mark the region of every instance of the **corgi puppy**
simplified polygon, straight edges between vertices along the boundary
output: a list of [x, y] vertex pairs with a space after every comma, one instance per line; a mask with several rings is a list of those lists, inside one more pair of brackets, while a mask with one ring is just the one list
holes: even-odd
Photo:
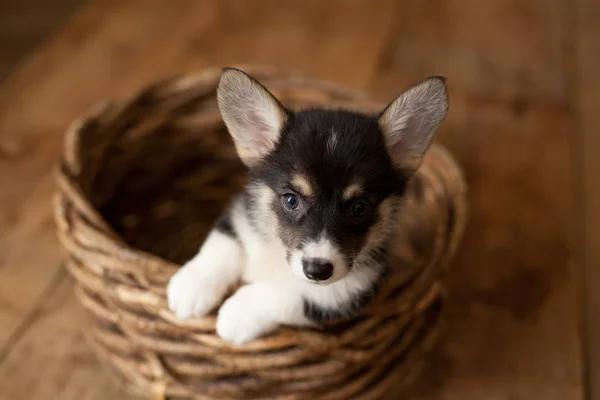
[[311, 326], [330, 318], [349, 316], [367, 303], [375, 294], [387, 270], [389, 249], [393, 242], [396, 220], [407, 183], [418, 167], [448, 109], [447, 91], [444, 78], [432, 77], [408, 89], [375, 116], [338, 109], [317, 108], [293, 111], [283, 105], [260, 83], [239, 69], [224, 68], [217, 90], [218, 106], [241, 159], [249, 169], [249, 181], [215, 225], [196, 255], [170, 279], [167, 289], [168, 306], [180, 320], [205, 316], [219, 305], [232, 286], [242, 281], [243, 285], [220, 306], [215, 329], [221, 338], [235, 344], [242, 344], [274, 331], [280, 325]]

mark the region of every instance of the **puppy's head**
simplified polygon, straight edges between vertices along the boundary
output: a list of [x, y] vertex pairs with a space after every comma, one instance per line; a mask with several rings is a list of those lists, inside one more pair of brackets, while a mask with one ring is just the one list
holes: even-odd
[[218, 89], [219, 108], [242, 161], [250, 168], [250, 182], [247, 189], [247, 207], [254, 226], [268, 238], [279, 240], [285, 245], [289, 265], [298, 277], [316, 283], [331, 283], [343, 278], [352, 268], [364, 268], [383, 250], [394, 228], [394, 216], [408, 179], [419, 166], [437, 128], [447, 113], [447, 94], [443, 78], [432, 77], [408, 89], [377, 115], [368, 115], [342, 110], [312, 109], [294, 112], [286, 108], [262, 85], [240, 70], [224, 69]]

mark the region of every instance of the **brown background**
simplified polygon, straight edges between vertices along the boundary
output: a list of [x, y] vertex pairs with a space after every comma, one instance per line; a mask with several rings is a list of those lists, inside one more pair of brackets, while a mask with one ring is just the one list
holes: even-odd
[[[591, 213], [600, 196], [593, 183], [600, 181], [594, 150], [600, 147], [597, 130], [600, 56], [600, 6], [585, 0], [336, 0], [332, 1], [134, 0], [5, 0], [0, 6], [0, 399], [104, 399], [125, 398], [82, 340], [85, 315], [72, 294], [72, 283], [62, 268], [49, 202], [54, 186], [52, 171], [60, 151], [62, 134], [69, 121], [97, 100], [126, 96], [152, 80], [209, 66], [255, 63], [269, 64], [361, 89], [386, 101], [410, 84], [431, 75], [447, 75], [452, 109], [439, 136], [463, 166], [470, 188], [471, 218], [463, 245], [449, 276], [453, 294], [449, 332], [431, 367], [412, 395], [416, 399], [511, 399], [583, 400], [590, 366], [599, 357], [594, 342], [580, 339], [600, 335], [593, 316], [600, 293], [593, 290], [598, 272], [577, 268], [579, 259], [591, 265], [600, 261], [592, 245], [599, 242], [600, 215]], [[599, 222], [579, 226], [576, 217]], [[586, 291], [578, 290], [578, 277], [583, 275]], [[580, 309], [589, 314], [579, 324]]]

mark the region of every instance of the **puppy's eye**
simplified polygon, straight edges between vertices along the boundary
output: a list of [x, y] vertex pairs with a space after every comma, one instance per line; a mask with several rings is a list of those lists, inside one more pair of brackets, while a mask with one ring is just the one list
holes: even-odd
[[350, 207], [351, 216], [354, 218], [359, 219], [365, 216], [370, 210], [371, 206], [369, 202], [363, 199], [358, 199], [353, 202]]
[[294, 211], [298, 209], [300, 203], [298, 198], [296, 195], [289, 193], [282, 195], [282, 199], [283, 205], [287, 210]]

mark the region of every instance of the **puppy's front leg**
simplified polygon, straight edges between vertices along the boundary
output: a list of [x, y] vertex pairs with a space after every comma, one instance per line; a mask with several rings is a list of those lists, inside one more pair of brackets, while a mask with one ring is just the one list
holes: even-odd
[[196, 256], [185, 264], [168, 282], [167, 293], [169, 307], [179, 319], [186, 319], [192, 317], [200, 317], [209, 313], [222, 299], [229, 288], [238, 281], [242, 273], [244, 261], [244, 254], [242, 248], [229, 224], [224, 225], [223, 218], [210, 233]]
[[303, 301], [300, 295], [270, 284], [257, 282], [243, 286], [224, 303], [219, 311], [217, 322], [217, 332], [220, 337], [235, 344], [243, 344], [275, 330], [279, 325], [306, 326], [311, 325], [311, 321], [304, 316]]

